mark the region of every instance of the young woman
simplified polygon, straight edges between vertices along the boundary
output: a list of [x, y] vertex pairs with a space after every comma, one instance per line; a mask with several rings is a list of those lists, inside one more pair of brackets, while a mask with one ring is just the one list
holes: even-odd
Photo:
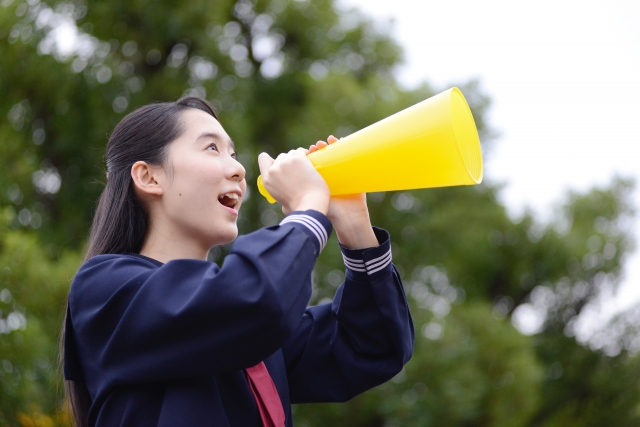
[[[106, 149], [107, 181], [95, 214], [86, 259], [74, 278], [69, 294], [64, 335], [64, 370], [66, 387], [78, 426], [277, 426], [293, 426], [290, 403], [344, 401], [393, 377], [411, 357], [414, 338], [413, 326], [399, 276], [392, 265], [388, 232], [371, 227], [364, 194], [332, 199], [325, 182], [310, 163], [303, 148], [272, 158], [263, 152], [258, 159], [265, 186], [282, 205], [286, 217], [280, 224], [237, 238], [221, 268], [206, 259], [211, 247], [233, 241], [237, 236], [237, 217], [246, 191], [245, 170], [237, 160], [234, 145], [207, 102], [191, 97], [172, 103], [152, 104], [130, 113], [115, 127]], [[312, 269], [334, 226], [337, 232], [346, 268], [346, 278], [331, 304], [309, 307]], [[321, 149], [327, 143], [319, 142], [309, 150]]]

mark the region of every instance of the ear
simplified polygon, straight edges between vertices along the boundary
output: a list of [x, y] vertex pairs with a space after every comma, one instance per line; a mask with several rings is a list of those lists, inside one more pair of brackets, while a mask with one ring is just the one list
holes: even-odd
[[143, 161], [137, 161], [132, 165], [131, 174], [136, 190], [141, 193], [140, 196], [159, 196], [163, 194], [163, 189], [161, 185], [163, 181], [163, 172], [161, 167], [149, 165], [149, 164]]

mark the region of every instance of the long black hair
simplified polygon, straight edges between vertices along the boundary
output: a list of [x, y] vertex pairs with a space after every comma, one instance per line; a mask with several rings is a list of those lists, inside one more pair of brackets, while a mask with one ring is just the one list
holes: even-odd
[[[92, 225], [84, 262], [99, 254], [137, 253], [141, 250], [148, 228], [149, 221], [148, 214], [136, 196], [131, 175], [131, 166], [138, 161], [144, 161], [152, 165], [165, 166], [169, 144], [183, 134], [185, 130], [179, 119], [182, 112], [192, 108], [203, 111], [218, 119], [214, 109], [207, 101], [193, 97], [186, 97], [174, 102], [150, 104], [133, 111], [122, 119], [114, 129], [108, 141], [105, 158], [107, 169], [107, 182], [98, 202]], [[64, 388], [77, 427], [89, 427], [88, 417], [92, 399], [84, 382], [65, 380]], [[64, 364], [64, 341], [66, 318], [61, 331], [60, 360], [62, 368]]]

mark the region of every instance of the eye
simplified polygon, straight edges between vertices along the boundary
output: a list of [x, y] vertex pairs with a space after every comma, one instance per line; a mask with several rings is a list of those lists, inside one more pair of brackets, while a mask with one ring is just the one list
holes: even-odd
[[213, 148], [216, 151], [218, 151], [218, 148], [216, 144], [215, 143], [211, 143], [211, 144], [207, 146], [207, 149]]
[[238, 156], [237, 153], [233, 153], [232, 155], [231, 153], [231, 157], [236, 160], [238, 160]]

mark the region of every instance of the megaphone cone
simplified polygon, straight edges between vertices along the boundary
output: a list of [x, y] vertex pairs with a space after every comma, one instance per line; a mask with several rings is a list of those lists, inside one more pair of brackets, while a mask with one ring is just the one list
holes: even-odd
[[[452, 88], [373, 124], [309, 155], [309, 159], [327, 183], [332, 195], [401, 190], [477, 184], [483, 180], [483, 164], [479, 138], [473, 117], [464, 96], [458, 88]], [[268, 193], [259, 176], [258, 181], [259, 190], [271, 203], [276, 202]]]

